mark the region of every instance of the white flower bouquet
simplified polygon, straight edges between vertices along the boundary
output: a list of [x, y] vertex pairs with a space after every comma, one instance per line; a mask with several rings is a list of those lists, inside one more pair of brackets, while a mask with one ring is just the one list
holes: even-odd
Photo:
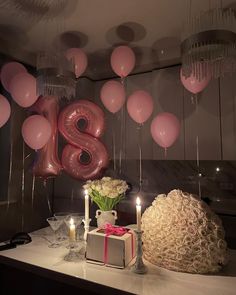
[[83, 187], [83, 188], [87, 190], [89, 195], [93, 201], [97, 204], [100, 210], [105, 211], [109, 211], [113, 209], [115, 205], [117, 205], [123, 198], [128, 187], [127, 183], [125, 181], [118, 179], [114, 179], [110, 177], [103, 177], [102, 179], [93, 181], [89, 180], [86, 183]]

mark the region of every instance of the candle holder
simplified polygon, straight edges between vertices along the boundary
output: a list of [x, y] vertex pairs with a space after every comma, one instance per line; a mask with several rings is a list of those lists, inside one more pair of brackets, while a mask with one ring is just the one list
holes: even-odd
[[77, 250], [78, 247], [77, 246], [76, 241], [72, 240], [69, 240], [69, 252], [64, 258], [65, 261], [73, 262], [74, 261], [81, 260], [81, 258], [80, 254]]
[[90, 218], [88, 219], [84, 219], [82, 220], [84, 224], [84, 234], [83, 239], [86, 243], [87, 239], [87, 233], [88, 235], [91, 219]]
[[88, 234], [91, 220], [90, 218], [88, 219], [83, 219], [84, 227], [83, 243], [83, 245], [81, 249], [79, 251], [80, 255], [83, 255], [85, 258], [87, 243], [87, 234]]
[[131, 268], [132, 272], [139, 274], [143, 274], [147, 273], [147, 268], [144, 263], [142, 257], [142, 252], [143, 254], [142, 247], [142, 231], [139, 231], [135, 230], [136, 236], [136, 260], [134, 264]]

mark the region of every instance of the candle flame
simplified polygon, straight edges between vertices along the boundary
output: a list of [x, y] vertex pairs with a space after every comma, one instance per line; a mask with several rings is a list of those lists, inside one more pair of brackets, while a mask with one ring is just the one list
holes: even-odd
[[72, 217], [70, 220], [70, 225], [74, 225], [74, 221]]
[[88, 195], [88, 190], [86, 188], [84, 192], [85, 192], [85, 195]]
[[139, 197], [137, 197], [136, 200], [136, 205], [140, 205], [141, 203], [141, 201]]

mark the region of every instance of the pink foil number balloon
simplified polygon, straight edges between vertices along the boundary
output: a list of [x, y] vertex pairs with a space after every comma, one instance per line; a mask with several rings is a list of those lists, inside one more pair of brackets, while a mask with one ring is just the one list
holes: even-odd
[[11, 80], [11, 81], [9, 89], [12, 96], [12, 97], [16, 103], [22, 107], [29, 107], [35, 103], [38, 97], [36, 91], [36, 81], [35, 77], [28, 73], [21, 73], [17, 75]]
[[7, 99], [2, 95], [0, 95], [0, 128], [7, 122], [10, 116], [11, 112], [11, 108], [9, 103]]
[[31, 110], [36, 112], [41, 115], [45, 117], [50, 123], [52, 131], [49, 139], [45, 146], [40, 150], [38, 151], [36, 160], [33, 167], [33, 174], [38, 177], [42, 177], [45, 178], [57, 176], [61, 172], [62, 168], [60, 161], [58, 157], [58, 141], [57, 118], [59, 109], [57, 97], [52, 96], [48, 96], [44, 97], [43, 96], [38, 99], [38, 101], [32, 106]]
[[40, 115], [32, 115], [25, 120], [22, 126], [22, 135], [25, 142], [28, 146], [35, 150], [37, 150], [43, 148], [47, 143], [50, 138], [51, 134], [51, 126], [48, 120], [42, 116]]
[[111, 66], [113, 70], [116, 74], [122, 78], [123, 78], [129, 75], [129, 74], [133, 69], [135, 65], [135, 55], [133, 51], [130, 47], [126, 46], [119, 46], [114, 49], [111, 56]]
[[[77, 102], [72, 103], [64, 108], [59, 115], [58, 126], [60, 132], [69, 144], [66, 145], [62, 154], [62, 165], [66, 172], [74, 178], [83, 180], [92, 179], [100, 177], [108, 166], [109, 162], [107, 150], [102, 142], [98, 138], [102, 136], [105, 126], [104, 114], [101, 108], [95, 104], [87, 100], [80, 100]], [[81, 157], [84, 150], [89, 156], [89, 161], [85, 163], [81, 162]], [[78, 129], [77, 124], [81, 119], [85, 121], [85, 126], [83, 130]]]
[[71, 48], [67, 50], [65, 55], [68, 60], [72, 60], [73, 64], [74, 62], [75, 72], [76, 78], [80, 77], [83, 74], [87, 67], [88, 62], [87, 57], [83, 50], [79, 48]]
[[192, 74], [187, 78], [184, 77], [182, 73], [182, 68], [180, 71], [180, 78], [183, 85], [188, 91], [194, 94], [200, 93], [202, 91], [206, 88], [209, 83], [211, 79], [210, 75], [208, 75], [201, 80], [200, 81]]
[[125, 91], [124, 87], [120, 82], [114, 81], [107, 81], [102, 87], [100, 95], [102, 101], [104, 105], [107, 109], [109, 111], [112, 113], [116, 113], [117, 112], [121, 109], [124, 104], [125, 100]]
[[151, 124], [151, 133], [152, 137], [157, 144], [164, 148], [168, 148], [169, 147], [175, 142], [179, 135], [180, 131], [180, 123], [177, 117], [171, 113], [169, 113], [165, 112], [158, 115], [154, 118]]
[[141, 90], [137, 90], [133, 94], [129, 96], [127, 103], [127, 109], [130, 116], [134, 121], [140, 124], [144, 123], [151, 115], [153, 111], [153, 99], [151, 95], [145, 91]]
[[27, 73], [27, 71], [25, 67], [21, 64], [17, 62], [10, 62], [3, 65], [3, 67], [1, 69], [1, 81], [5, 89], [9, 92], [11, 91], [9, 89], [11, 81], [17, 74], [22, 73]]

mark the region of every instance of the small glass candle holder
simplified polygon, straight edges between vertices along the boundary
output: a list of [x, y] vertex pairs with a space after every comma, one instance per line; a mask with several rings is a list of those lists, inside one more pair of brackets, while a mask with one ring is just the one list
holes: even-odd
[[77, 229], [80, 224], [81, 224], [84, 217], [84, 215], [79, 213], [75, 213], [77, 214], [70, 215], [65, 218], [65, 220], [64, 220], [68, 228], [69, 232], [69, 242], [68, 249], [69, 247], [69, 252], [64, 258], [64, 260], [69, 261], [75, 261], [83, 258], [79, 252], [77, 250], [78, 246], [77, 241]]
[[142, 249], [142, 231], [139, 231], [135, 230], [136, 236], [136, 260], [134, 264], [132, 265], [131, 270], [135, 273], [139, 274], [143, 274], [147, 273], [147, 268], [144, 263], [142, 257], [143, 252]]

